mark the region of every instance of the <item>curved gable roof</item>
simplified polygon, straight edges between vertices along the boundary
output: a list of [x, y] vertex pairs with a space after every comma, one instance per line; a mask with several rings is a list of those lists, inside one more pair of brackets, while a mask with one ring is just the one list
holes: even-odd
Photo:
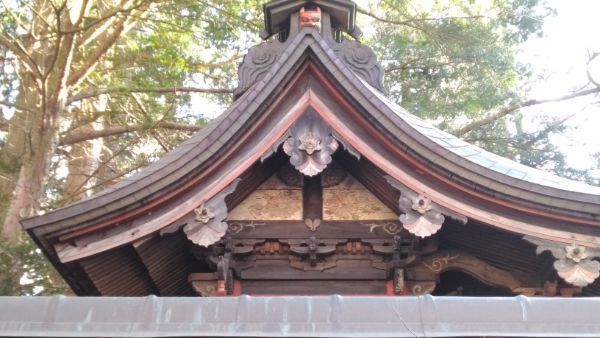
[[[324, 38], [312, 29], [304, 29], [288, 41], [275, 61], [260, 79], [218, 118], [166, 156], [111, 189], [80, 202], [35, 218], [24, 220], [23, 225], [38, 240], [49, 233], [70, 240], [101, 230], [108, 230], [99, 241], [82, 246], [63, 244], [62, 261], [74, 260], [135, 240], [166, 227], [227, 187], [247, 168], [273, 147], [293, 122], [310, 106], [316, 109], [334, 129], [363, 155], [397, 180], [405, 180], [412, 190], [430, 193], [434, 201], [445, 207], [504, 229], [566, 242], [574, 241], [589, 246], [600, 246], [598, 231], [600, 224], [600, 189], [566, 180], [538, 170], [526, 167], [485, 151], [431, 126], [391, 102], [362, 79], [336, 55], [330, 44], [335, 42]], [[553, 221], [574, 224], [573, 228], [545, 230], [540, 218], [530, 223], [526, 217], [522, 220], [495, 214], [487, 209], [495, 203], [503, 208], [499, 213], [511, 210], [539, 217], [550, 217]], [[337, 118], [351, 110], [357, 115], [347, 123]], [[363, 139], [360, 134], [361, 123], [370, 129], [370, 139]], [[484, 207], [470, 207], [474, 198], [482, 198]], [[430, 182], [418, 183], [421, 171]], [[436, 189], [434, 180], [444, 183], [444, 189]], [[461, 200], [460, 192], [471, 194], [470, 199]], [[452, 198], [445, 197], [446, 191], [454, 191]], [[419, 167], [405, 169], [406, 164]], [[251, 138], [260, 142], [248, 142]], [[579, 233], [571, 237], [570, 232]]]

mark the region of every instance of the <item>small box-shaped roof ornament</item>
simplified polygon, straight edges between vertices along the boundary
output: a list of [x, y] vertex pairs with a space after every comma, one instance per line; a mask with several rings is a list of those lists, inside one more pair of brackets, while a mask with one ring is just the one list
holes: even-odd
[[264, 40], [275, 34], [288, 30], [290, 16], [295, 13], [299, 13], [303, 7], [306, 9], [317, 7], [322, 11], [328, 13], [335, 28], [346, 32], [353, 36], [356, 36], [355, 28], [356, 5], [354, 2], [346, 0], [317, 0], [313, 1], [299, 0], [275, 0], [264, 5], [265, 30], [260, 34]]

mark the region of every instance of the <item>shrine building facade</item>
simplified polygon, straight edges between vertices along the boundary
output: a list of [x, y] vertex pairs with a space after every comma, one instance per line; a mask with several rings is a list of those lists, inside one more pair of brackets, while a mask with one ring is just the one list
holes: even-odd
[[372, 49], [360, 43], [360, 29], [355, 25], [356, 5], [349, 0], [278, 0], [264, 5], [264, 42], [250, 49], [239, 67], [239, 83], [232, 106], [178, 148], [122, 182], [78, 203], [26, 220], [21, 223], [78, 296], [139, 296], [340, 295], [412, 296], [416, 295], [511, 296], [600, 296], [600, 189], [530, 168], [488, 152], [432, 126], [386, 98], [383, 69]]

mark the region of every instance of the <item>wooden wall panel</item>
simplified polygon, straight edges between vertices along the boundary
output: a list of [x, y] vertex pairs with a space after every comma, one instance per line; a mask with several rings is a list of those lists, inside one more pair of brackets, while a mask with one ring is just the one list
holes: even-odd
[[163, 237], [157, 236], [142, 242], [134, 246], [139, 256], [149, 273], [161, 296], [190, 296], [195, 294], [187, 280], [195, 261], [187, 249], [186, 239], [180, 232], [175, 234], [169, 235]]
[[389, 208], [385, 205], [361, 183], [349, 174], [340, 184], [329, 187], [323, 189], [323, 220], [388, 220], [392, 221], [397, 220], [398, 216]]
[[228, 213], [228, 220], [302, 220], [302, 188], [289, 186], [284, 183], [275, 175], [273, 175], [253, 192], [237, 206]]
[[79, 263], [83, 269], [92, 281], [96, 288], [102, 296], [145, 296], [155, 294], [159, 294], [146, 269], [140, 261], [134, 249], [130, 246], [122, 246], [94, 256], [80, 260]]

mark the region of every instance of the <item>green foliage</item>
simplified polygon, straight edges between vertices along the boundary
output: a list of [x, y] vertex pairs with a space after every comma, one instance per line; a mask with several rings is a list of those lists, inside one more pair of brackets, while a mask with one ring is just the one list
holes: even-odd
[[[414, 114], [430, 119], [441, 119], [448, 127], [456, 117], [474, 118], [494, 108], [519, 99], [515, 86], [522, 73], [514, 58], [515, 47], [533, 34], [541, 34], [541, 22], [551, 12], [541, 10], [538, 1], [497, 1], [487, 7], [478, 7], [467, 1], [437, 2], [428, 8], [396, 1], [383, 1], [378, 8], [378, 13], [385, 13], [385, 19], [395, 23], [375, 22], [376, 34], [366, 42], [374, 47], [386, 67], [386, 82], [390, 96]], [[524, 20], [522, 16], [527, 16], [532, 19]]]
[[13, 296], [17, 295], [22, 296], [41, 295], [70, 294], [70, 289], [52, 267], [35, 244], [28, 236], [23, 235], [16, 241], [11, 242], [4, 240], [0, 241], [0, 296]]

